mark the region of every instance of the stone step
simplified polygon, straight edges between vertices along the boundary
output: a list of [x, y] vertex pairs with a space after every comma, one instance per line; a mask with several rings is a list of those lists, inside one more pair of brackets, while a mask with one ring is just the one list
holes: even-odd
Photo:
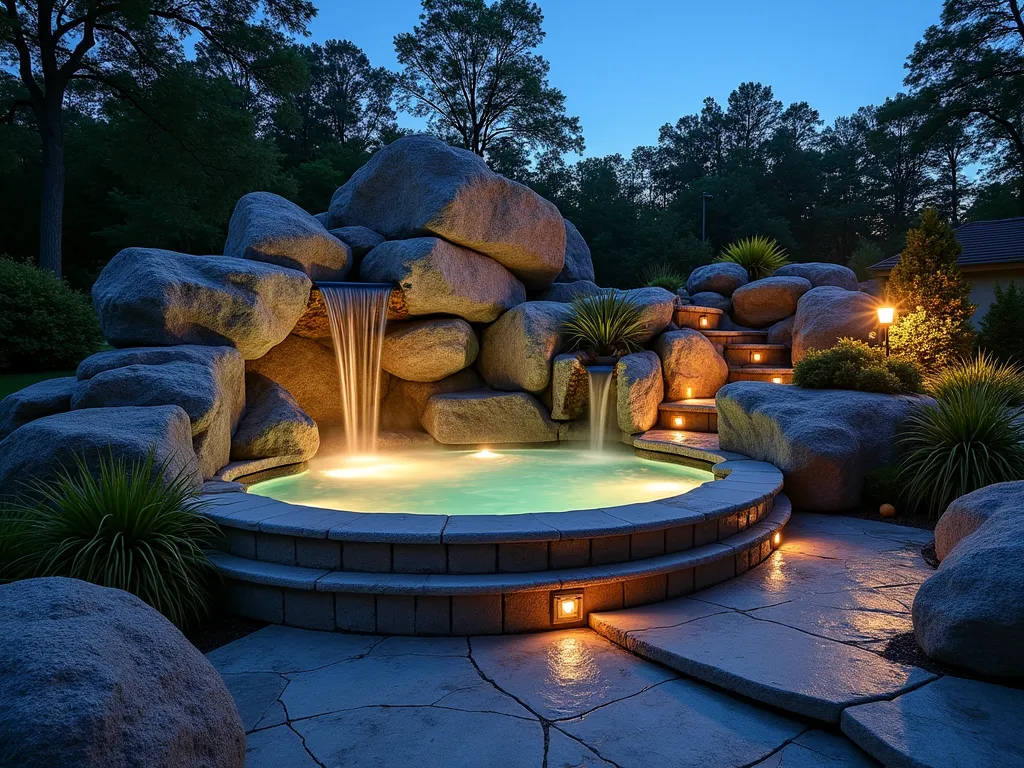
[[[586, 617], [593, 611], [644, 605], [673, 598], [726, 581], [767, 559], [791, 515], [791, 504], [781, 493], [764, 516], [722, 540], [676, 552], [621, 563], [525, 573], [445, 574], [382, 573], [311, 568], [263, 562], [220, 552], [211, 553], [211, 559], [227, 581], [228, 605], [247, 618], [311, 629], [374, 632], [393, 634], [488, 634], [586, 626]], [[552, 617], [552, 601], [563, 592], [582, 602], [580, 620], [555, 623]]]
[[659, 417], [658, 426], [665, 429], [680, 430], [709, 433], [717, 433], [717, 410], [714, 398], [695, 398], [687, 400], [662, 402], [659, 406]]
[[729, 344], [740, 344], [749, 343], [753, 344], [766, 343], [767, 339], [767, 330], [747, 330], [719, 330], [701, 331], [705, 336], [714, 343], [723, 347]]
[[704, 331], [711, 331], [717, 329], [724, 314], [721, 309], [691, 305], [683, 305], [675, 308], [674, 315], [674, 322], [681, 328], [689, 328]]
[[746, 381], [765, 382], [780, 384], [792, 384], [793, 378], [793, 371], [792, 367], [747, 365], [743, 366], [730, 365], [728, 382]]
[[790, 365], [790, 348], [783, 344], [772, 344], [730, 343], [725, 346], [725, 360], [731, 366], [769, 366], [786, 367]]

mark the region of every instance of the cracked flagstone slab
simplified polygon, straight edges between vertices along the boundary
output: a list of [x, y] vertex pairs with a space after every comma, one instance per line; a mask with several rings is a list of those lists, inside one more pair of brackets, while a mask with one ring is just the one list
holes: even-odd
[[959, 768], [963, 766], [1024, 766], [1024, 691], [983, 682], [946, 676], [891, 701], [881, 701], [850, 708], [842, 714], [842, 731], [873, 757], [894, 768]]
[[537, 768], [543, 765], [544, 737], [541, 722], [489, 713], [451, 711], [434, 707], [366, 707], [324, 715], [293, 723], [293, 727], [304, 737], [307, 748], [325, 768], [392, 768], [398, 766], [411, 766], [457, 768]]
[[590, 614], [590, 627], [603, 636], [622, 646], [626, 645], [626, 634], [633, 631], [678, 625], [690, 621], [730, 610], [726, 608], [687, 598], [679, 598], [674, 600], [636, 608]]
[[840, 642], [866, 643], [887, 640], [894, 636], [912, 631], [913, 627], [910, 614], [903, 604], [875, 590], [860, 589], [820, 595], [807, 595], [778, 605], [750, 611], [752, 617], [774, 622]]
[[585, 745], [562, 732], [556, 727], [550, 727], [549, 732], [549, 739], [546, 766], [550, 768], [615, 768], [613, 764], [603, 759]]
[[277, 701], [289, 681], [275, 673], [232, 673], [222, 675], [226, 685], [233, 698], [246, 732], [253, 730]]
[[472, 639], [472, 657], [482, 672], [498, 686], [546, 719], [555, 720], [579, 715], [598, 706], [634, 695], [653, 685], [675, 677], [675, 673], [639, 659], [586, 628], [525, 635], [482, 637]]
[[275, 701], [266, 711], [262, 717], [256, 724], [252, 730], [260, 730], [283, 724], [287, 722], [287, 714], [283, 706], [280, 701]]
[[307, 752], [300, 737], [285, 724], [246, 735], [246, 768], [318, 768], [318, 764]]
[[773, 622], [757, 620], [741, 613], [733, 612], [713, 615], [674, 627], [639, 631], [628, 634], [626, 647], [641, 656], [663, 664], [688, 675], [781, 709], [836, 724], [844, 707], [895, 695], [935, 677], [921, 669], [891, 662], [869, 651], [805, 633]]
[[819, 730], [809, 730], [799, 736], [773, 755], [756, 765], [755, 768], [873, 768], [877, 763], [842, 736]]
[[[498, 712], [516, 717], [531, 718], [530, 713], [482, 679], [469, 659], [461, 657], [404, 654], [395, 656], [367, 657], [343, 661], [318, 670], [293, 675], [281, 699], [292, 721], [337, 711], [372, 706], [429, 706], [444, 700], [444, 706], [453, 707], [461, 700], [471, 701], [474, 709]], [[462, 696], [452, 695], [462, 691]]]
[[699, 768], [749, 765], [763, 759], [805, 729], [804, 725], [792, 719], [738, 700], [689, 680], [677, 679], [660, 684], [637, 695], [599, 708], [582, 717], [562, 722], [557, 726], [590, 746], [605, 759], [630, 768], [694, 767]]
[[468, 646], [465, 638], [459, 637], [439, 637], [435, 638], [425, 637], [399, 636], [392, 636], [387, 638], [374, 647], [370, 655], [375, 657], [382, 656], [412, 655], [431, 656], [468, 656]]
[[311, 631], [276, 625], [271, 625], [209, 653], [207, 657], [220, 674], [243, 672], [267, 672], [284, 673], [306, 671], [365, 654], [371, 650], [383, 638], [371, 636]]

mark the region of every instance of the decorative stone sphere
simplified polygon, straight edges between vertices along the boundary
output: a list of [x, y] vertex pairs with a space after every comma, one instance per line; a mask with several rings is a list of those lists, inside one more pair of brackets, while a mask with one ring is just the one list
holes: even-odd
[[891, 504], [886, 503], [881, 505], [879, 509], [879, 513], [882, 517], [887, 518], [893, 518], [896, 514], [896, 508]]

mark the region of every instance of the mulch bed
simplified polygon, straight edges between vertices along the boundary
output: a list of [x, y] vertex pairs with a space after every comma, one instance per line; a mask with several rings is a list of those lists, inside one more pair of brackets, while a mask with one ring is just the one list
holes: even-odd
[[265, 627], [266, 623], [231, 615], [218, 610], [201, 626], [185, 633], [187, 639], [199, 650], [204, 654], [237, 640]]

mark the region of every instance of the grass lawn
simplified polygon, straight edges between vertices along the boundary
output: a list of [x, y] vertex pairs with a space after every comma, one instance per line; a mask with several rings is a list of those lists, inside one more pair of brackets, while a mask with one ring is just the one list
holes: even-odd
[[74, 376], [75, 370], [69, 371], [58, 371], [38, 373], [22, 374], [12, 374], [0, 375], [0, 399], [1, 399], [14, 392], [24, 388], [32, 384], [49, 379], [66, 376]]

